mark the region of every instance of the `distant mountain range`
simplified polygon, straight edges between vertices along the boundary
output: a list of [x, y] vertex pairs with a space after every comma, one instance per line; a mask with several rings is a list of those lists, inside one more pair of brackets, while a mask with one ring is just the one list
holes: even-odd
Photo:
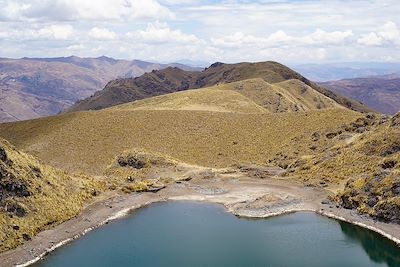
[[394, 114], [400, 111], [400, 73], [392, 74], [379, 76], [375, 76], [362, 78], [346, 79], [321, 83], [320, 85], [331, 90], [360, 101], [372, 108], [386, 114]]
[[319, 64], [309, 64], [295, 65], [291, 67], [300, 73], [304, 76], [313, 81], [317, 82], [321, 82], [344, 79], [349, 79], [361, 77], [365, 77], [381, 75], [385, 75], [395, 73], [400, 73], [400, 63], [386, 63], [364, 62], [363, 63], [357, 62], [351, 62], [347, 63], [341, 63]]
[[198, 70], [199, 68], [189, 67], [178, 63], [166, 64], [154, 63], [137, 60], [130, 61], [126, 60], [119, 60], [103, 56], [96, 58], [83, 58], [73, 56], [69, 57], [49, 58], [33, 58], [11, 59], [4, 58], [0, 59], [0, 122], [23, 120], [52, 115], [56, 114], [67, 108], [79, 100], [90, 96], [104, 87], [108, 81], [118, 78], [135, 77], [156, 69], [160, 69], [172, 66], [187, 70]]

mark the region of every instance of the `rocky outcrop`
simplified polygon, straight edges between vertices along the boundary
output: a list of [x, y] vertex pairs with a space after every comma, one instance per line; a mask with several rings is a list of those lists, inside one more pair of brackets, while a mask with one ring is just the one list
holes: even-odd
[[357, 210], [361, 213], [365, 213], [377, 219], [388, 222], [400, 223], [400, 126], [396, 123], [398, 115], [374, 128], [374, 131], [361, 136], [359, 144], [355, 145], [356, 150], [352, 153], [357, 153], [360, 163], [354, 163], [362, 166], [357, 176], [351, 178], [347, 183], [344, 190], [338, 194], [338, 200], [344, 208]]

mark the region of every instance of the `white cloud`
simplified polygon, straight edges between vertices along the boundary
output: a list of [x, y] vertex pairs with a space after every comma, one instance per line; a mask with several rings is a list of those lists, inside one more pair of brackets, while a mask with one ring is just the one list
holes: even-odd
[[76, 45], [71, 45], [67, 47], [67, 50], [74, 51], [80, 51], [87, 48], [86, 47], [86, 46], [82, 44], [74, 44]]
[[200, 0], [161, 0], [160, 2], [171, 5], [186, 4], [196, 4], [202, 1]]
[[20, 19], [22, 14], [23, 13], [27, 10], [31, 8], [31, 4], [19, 3], [15, 1], [9, 1], [5, 3], [0, 2], [0, 3], [2, 7], [0, 10], [0, 20], [7, 20]]
[[353, 32], [351, 30], [341, 31], [326, 32], [326, 31], [319, 29], [316, 30], [316, 31], [309, 35], [302, 37], [300, 40], [307, 44], [316, 45], [314, 44], [321, 45], [336, 45], [343, 44], [349, 37], [353, 36]]
[[393, 22], [387, 22], [382, 28], [382, 29], [379, 33], [380, 36], [386, 40], [393, 43], [397, 45], [400, 45], [400, 31], [396, 24]]
[[128, 8], [129, 6], [130, 17], [135, 19], [146, 18], [155, 18], [160, 19], [164, 18], [170, 19], [175, 17], [174, 13], [170, 11], [167, 7], [163, 6], [156, 1], [154, 0], [129, 0], [131, 1], [126, 1], [127, 5]]
[[394, 22], [390, 21], [386, 23], [376, 32], [371, 32], [368, 34], [364, 34], [356, 41], [360, 44], [366, 45], [369, 46], [380, 46], [386, 44], [390, 44], [400, 46], [400, 30]]
[[46, 26], [41, 28], [33, 27], [35, 28], [16, 29], [12, 29], [5, 31], [0, 31], [0, 36], [2, 39], [15, 40], [57, 40], [61, 41], [70, 39], [75, 34], [74, 29], [71, 25], [65, 24], [63, 25], [54, 25]]
[[114, 40], [117, 38], [117, 34], [116, 33], [105, 28], [101, 28], [95, 27], [89, 31], [89, 37], [99, 40]]
[[379, 46], [383, 44], [383, 38], [375, 33], [373, 32], [372, 32], [368, 34], [363, 34], [357, 41], [358, 44], [369, 46]]
[[234, 33], [234, 34], [217, 38], [211, 38], [212, 44], [217, 46], [220, 47], [237, 47], [245, 45], [261, 45], [263, 42], [264, 44], [266, 40], [267, 39], [258, 37], [251, 35], [245, 35], [244, 33], [240, 32], [239, 32]]
[[106, 19], [117, 20], [134, 20], [151, 18], [160, 19], [169, 19], [174, 18], [174, 13], [164, 6], [155, 0], [98, 0], [94, 1], [90, 0], [6, 0], [0, 0], [4, 7], [0, 11], [0, 20], [36, 20], [40, 21], [47, 20], [57, 21], [64, 20], [102, 20]]
[[37, 32], [39, 37], [42, 38], [52, 39], [59, 40], [66, 40], [70, 38], [73, 35], [74, 31], [73, 27], [70, 25], [52, 25], [38, 30]]
[[154, 43], [198, 43], [201, 41], [195, 35], [191, 34], [186, 34], [178, 30], [173, 30], [165, 23], [156, 22], [154, 23], [148, 23], [146, 30], [140, 30], [132, 32], [128, 32], [126, 35], [128, 38], [141, 40], [145, 42]]
[[347, 41], [349, 37], [353, 35], [352, 31], [349, 30], [341, 32], [341, 31], [328, 32], [318, 29], [316, 31], [308, 35], [300, 36], [290, 36], [285, 32], [281, 30], [271, 34], [266, 37], [259, 37], [252, 35], [246, 35], [241, 32], [238, 32], [232, 35], [225, 36], [211, 39], [213, 44], [218, 46], [227, 47], [239, 47], [243, 45], [249, 45], [259, 47], [275, 47], [285, 45], [291, 46], [308, 45], [340, 45]]
[[275, 44], [286, 44], [292, 41], [293, 41], [293, 37], [290, 36], [283, 31], [281, 30], [280, 30], [276, 32], [271, 34], [268, 38], [268, 42]]

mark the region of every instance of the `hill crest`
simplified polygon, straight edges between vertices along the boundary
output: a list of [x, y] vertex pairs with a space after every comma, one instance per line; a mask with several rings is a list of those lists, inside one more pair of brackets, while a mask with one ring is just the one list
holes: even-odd
[[198, 71], [185, 71], [178, 68], [171, 67], [161, 70], [157, 70], [132, 79], [120, 79], [109, 82], [105, 88], [92, 96], [76, 103], [69, 111], [90, 110], [97, 110], [154, 96], [166, 94], [189, 89], [194, 89], [208, 87], [220, 84], [226, 84], [243, 80], [260, 78], [269, 84], [274, 84], [290, 80], [298, 80], [323, 95], [331, 99], [341, 105], [356, 111], [365, 112], [371, 112], [372, 110], [360, 103], [347, 98], [326, 89], [310, 81], [296, 72], [285, 66], [277, 62], [267, 61], [268, 62], [227, 64], [218, 62], [200, 72]]

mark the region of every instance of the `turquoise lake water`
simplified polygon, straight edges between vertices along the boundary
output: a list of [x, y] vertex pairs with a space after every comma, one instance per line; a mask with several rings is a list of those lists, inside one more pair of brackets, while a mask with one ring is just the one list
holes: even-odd
[[101, 266], [174, 267], [180, 266], [197, 267], [253, 267], [358, 267], [381, 266], [400, 267], [400, 248], [375, 233], [356, 226], [323, 217], [313, 213], [303, 212], [265, 219], [240, 219], [226, 212], [222, 206], [191, 202], [167, 202], [157, 204], [135, 211], [125, 218], [113, 222], [89, 233], [85, 236], [53, 252], [42, 261], [33, 266], [38, 267], [97, 267]]

